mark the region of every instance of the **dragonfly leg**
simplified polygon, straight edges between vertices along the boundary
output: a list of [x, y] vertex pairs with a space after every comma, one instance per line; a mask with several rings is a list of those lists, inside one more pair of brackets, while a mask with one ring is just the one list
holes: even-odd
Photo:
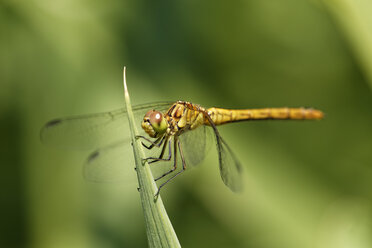
[[174, 159], [173, 168], [159, 177], [154, 180], [157, 181], [161, 179], [171, 173], [176, 170], [177, 166], [177, 143], [179, 142], [175, 141], [174, 142]]
[[180, 152], [180, 156], [182, 161], [182, 170], [177, 173], [170, 178], [165, 182], [160, 185], [156, 194], [155, 195], [156, 198], [159, 195], [161, 188], [165, 186], [166, 184], [172, 180], [177, 176], [186, 170], [186, 165], [183, 153], [182, 148], [178, 139], [176, 143], [175, 141], [175, 153], [174, 168], [170, 171], [166, 173], [162, 176], [156, 179], [155, 180], [155, 181], [167, 175], [172, 172], [176, 169], [176, 147], [178, 144], [178, 148]]
[[143, 159], [144, 161], [153, 160], [149, 162], [149, 164], [160, 161], [170, 161], [172, 155], [171, 146], [171, 140], [169, 140], [169, 146], [168, 144], [169, 150], [168, 154], [169, 152], [168, 158], [163, 158], [165, 151], [166, 145], [167, 147], [167, 142], [164, 143], [160, 156], [158, 158], [156, 157], [149, 157], [145, 159]]
[[141, 138], [145, 140], [151, 144], [148, 146], [142, 142], [141, 142], [144, 147], [148, 149], [151, 149], [156, 146], [156, 147], [160, 147], [162, 144], [165, 138], [165, 136], [160, 137], [154, 141], [151, 140], [144, 136], [139, 136], [141, 135], [134, 137], [137, 139]]

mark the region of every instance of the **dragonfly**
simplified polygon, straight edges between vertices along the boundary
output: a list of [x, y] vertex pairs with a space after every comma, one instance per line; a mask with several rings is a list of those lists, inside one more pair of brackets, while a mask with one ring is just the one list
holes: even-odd
[[[194, 166], [202, 162], [213, 137], [216, 145], [220, 175], [223, 182], [233, 193], [242, 190], [242, 181], [241, 176], [242, 166], [234, 153], [219, 133], [217, 126], [235, 122], [257, 120], [319, 120], [323, 118], [323, 111], [311, 108], [277, 108], [243, 109], [205, 108], [197, 104], [185, 101], [178, 101], [174, 102], [161, 102], [145, 104], [134, 106], [133, 110], [137, 123], [141, 125], [143, 132], [135, 138], [142, 139], [142, 145], [149, 151], [153, 151], [143, 160], [151, 164], [156, 163], [171, 164], [160, 176], [156, 177], [155, 182], [164, 178], [165, 182], [161, 183], [155, 196], [159, 195], [161, 189], [168, 183], [186, 170], [187, 166]], [[98, 182], [119, 180], [120, 176], [124, 174], [123, 169], [131, 157], [125, 152], [124, 147], [129, 149], [130, 139], [127, 113], [125, 108], [102, 113], [54, 119], [45, 124], [41, 131], [41, 142], [71, 149], [89, 149], [93, 151], [88, 157], [84, 165], [83, 173], [86, 180]], [[177, 171], [178, 162], [181, 162], [181, 169]]]

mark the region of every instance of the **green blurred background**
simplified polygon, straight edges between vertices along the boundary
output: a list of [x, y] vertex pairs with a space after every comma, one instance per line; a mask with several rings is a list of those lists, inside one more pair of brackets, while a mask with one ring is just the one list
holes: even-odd
[[1, 202], [0, 247], [70, 248], [75, 247], [147, 247], [147, 241], [139, 196], [135, 188], [101, 184], [88, 186], [81, 176], [81, 165], [87, 153], [62, 151], [41, 145], [38, 132], [46, 121], [56, 117], [105, 111], [122, 107], [124, 103], [122, 87], [122, 68], [126, 64], [131, 98], [134, 104], [166, 100], [187, 100], [206, 106], [243, 108], [294, 106], [312, 106], [326, 112], [326, 120], [311, 122], [256, 122], [231, 124], [220, 128], [221, 133], [234, 150], [244, 166], [244, 193], [232, 194], [220, 181], [215, 150], [211, 152], [199, 168], [186, 172], [162, 192], [164, 202], [181, 244], [185, 247], [325, 248], [372, 247], [372, 97], [372, 3], [368, 0], [337, 0], [225, 1], [95, 1], [79, 0], [49, 1], [41, 0], [21, 1], [1, 0], [0, 5], [0, 48]]

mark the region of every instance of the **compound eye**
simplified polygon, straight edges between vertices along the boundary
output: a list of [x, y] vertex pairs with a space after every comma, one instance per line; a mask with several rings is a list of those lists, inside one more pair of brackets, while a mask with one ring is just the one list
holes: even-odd
[[150, 110], [145, 114], [144, 118], [147, 118], [145, 117], [150, 118], [151, 114], [156, 110]]
[[160, 126], [160, 124], [161, 124], [163, 120], [163, 116], [161, 112], [153, 110], [151, 111], [149, 111], [146, 115], [146, 116], [148, 115], [151, 125]]

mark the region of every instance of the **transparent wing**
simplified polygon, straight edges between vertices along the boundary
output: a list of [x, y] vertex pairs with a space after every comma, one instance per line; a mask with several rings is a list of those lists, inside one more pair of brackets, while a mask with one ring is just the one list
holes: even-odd
[[129, 140], [124, 140], [96, 150], [87, 158], [83, 168], [83, 174], [86, 180], [94, 182], [119, 182], [134, 183], [136, 180], [136, 176], [134, 168], [134, 160], [130, 142]]
[[[99, 147], [108, 145], [115, 142], [129, 138], [129, 133], [127, 115], [125, 108], [122, 108], [114, 111], [103, 113], [56, 119], [49, 122], [42, 128], [40, 136], [43, 143], [70, 149], [95, 149]], [[146, 112], [151, 109], [156, 109], [160, 111], [166, 110], [172, 103], [168, 102], [161, 102], [159, 103], [153, 103], [134, 106], [133, 109], [134, 114], [139, 126]]]
[[224, 140], [223, 140], [218, 131], [217, 128], [209, 116], [207, 115], [208, 120], [210, 124], [214, 131], [219, 159], [219, 163], [220, 173], [222, 179], [225, 185], [230, 188], [234, 192], [241, 191], [242, 187], [241, 172], [242, 171], [240, 163], [231, 149]]
[[[84, 164], [83, 173], [84, 176], [87, 181], [96, 182], [125, 182], [125, 184], [136, 182], [135, 166], [132, 147], [130, 138], [123, 140], [98, 149], [91, 153]], [[151, 169], [154, 175], [161, 175], [172, 168], [173, 160], [168, 161], [161, 161], [155, 164], [151, 164]], [[145, 157], [159, 157], [162, 147], [155, 147], [150, 150], [144, 149]], [[167, 150], [164, 157], [168, 157], [169, 154]]]
[[[127, 140], [120, 141], [98, 149], [91, 153], [84, 164], [83, 171], [84, 176], [87, 181], [96, 182], [125, 182], [125, 184], [130, 184], [137, 181], [136, 175], [134, 170], [135, 166], [133, 152], [130, 139], [125, 139]], [[171, 158], [170, 161], [162, 161], [149, 165], [156, 178], [171, 169], [173, 165], [173, 161]], [[143, 148], [145, 154], [144, 158], [151, 157], [159, 157], [162, 147], [155, 147], [150, 150]], [[168, 145], [164, 157], [165, 158], [169, 156]]]
[[242, 189], [241, 172], [241, 167], [240, 163], [227, 143], [223, 140], [214, 124], [212, 123], [212, 128], [204, 126], [198, 128], [194, 130], [181, 134], [179, 137], [187, 166], [194, 166], [200, 163], [204, 158], [207, 152], [211, 146], [214, 135], [215, 136], [219, 158], [219, 162], [220, 174], [223, 181], [225, 185], [229, 187], [232, 191], [237, 192]]
[[[45, 144], [71, 149], [87, 149], [94, 150], [87, 159], [84, 165], [83, 172], [84, 176], [88, 181], [101, 182], [134, 182], [136, 178], [134, 168], [134, 161], [131, 144], [126, 110], [124, 108], [109, 112], [58, 119], [49, 122], [41, 129], [41, 141]], [[138, 124], [138, 131], [142, 132], [142, 128], [140, 128], [140, 124], [146, 112], [151, 109], [155, 109], [161, 111], [165, 111], [173, 104], [169, 102], [161, 102], [134, 106], [133, 111], [135, 116], [135, 120]]]
[[220, 137], [216, 138], [220, 140], [220, 144], [217, 144], [217, 148], [219, 153], [219, 158], [220, 174], [222, 179], [226, 186], [227, 186], [234, 192], [236, 192], [241, 191], [242, 187], [241, 174], [241, 167], [240, 163], [231, 149], [218, 133], [217, 135]]
[[199, 127], [194, 130], [189, 131], [184, 133], [179, 136], [180, 141], [184, 155], [186, 166], [195, 166], [201, 163], [204, 159], [207, 152], [211, 146], [211, 142], [213, 135], [212, 137], [211, 129], [203, 125], [203, 126]]

